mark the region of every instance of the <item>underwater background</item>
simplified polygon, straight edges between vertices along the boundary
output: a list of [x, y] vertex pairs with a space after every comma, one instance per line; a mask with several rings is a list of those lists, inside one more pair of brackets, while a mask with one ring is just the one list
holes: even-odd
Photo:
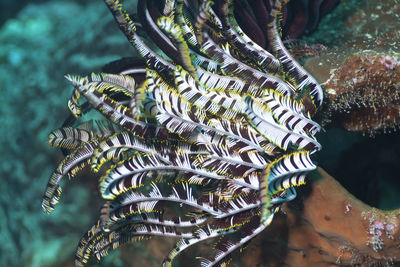
[[[64, 78], [65, 73], [85, 75], [98, 71], [107, 63], [136, 53], [119, 30], [104, 4], [101, 0], [71, 1], [10, 1], [0, 0], [0, 91], [1, 95], [0, 116], [1, 120], [0, 135], [2, 154], [0, 164], [0, 266], [29, 266], [33, 267], [60, 266], [73, 266], [74, 253], [80, 237], [97, 218], [101, 203], [96, 184], [88, 180], [84, 174], [64, 187], [63, 199], [54, 212], [49, 215], [42, 212], [41, 201], [49, 176], [62, 158], [62, 152], [47, 146], [47, 137], [50, 131], [59, 127], [70, 114], [66, 106], [72, 88]], [[333, 127], [316, 136], [324, 148], [314, 156], [313, 160], [333, 176], [356, 197], [370, 205], [382, 209], [400, 208], [400, 137], [398, 132], [377, 133], [373, 139], [368, 134], [356, 133]], [[323, 18], [317, 31], [311, 36], [304, 37], [308, 42], [322, 44], [328, 48], [324, 60], [336, 60], [345, 47], [348, 55], [359, 47], [345, 46], [346, 42], [366, 40], [352, 37], [356, 34], [365, 35], [365, 31], [377, 25], [389, 25], [400, 33], [400, 19], [389, 21], [392, 17], [373, 18], [374, 24], [369, 26], [370, 14], [380, 1], [360, 0], [344, 1], [329, 14]], [[125, 249], [112, 252], [100, 262], [90, 266], [158, 266], [158, 260], [151, 261], [153, 255], [165, 255], [168, 251], [165, 246], [157, 246], [161, 242], [152, 241], [152, 248], [142, 243], [136, 243]], [[312, 64], [321, 60], [315, 57], [304, 63], [314, 75]], [[380, 50], [372, 41], [363, 49]], [[397, 44], [391, 46], [392, 52], [399, 53], [399, 48]], [[391, 3], [399, 11], [398, 1], [387, 1]], [[144, 259], [133, 259], [132, 255], [141, 255]], [[353, 21], [353, 28], [347, 23], [350, 17]], [[354, 14], [362, 17], [358, 20], [354, 20]]]

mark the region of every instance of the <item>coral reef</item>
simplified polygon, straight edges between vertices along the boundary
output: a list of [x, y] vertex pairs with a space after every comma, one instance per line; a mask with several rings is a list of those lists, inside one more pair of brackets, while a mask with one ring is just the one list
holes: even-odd
[[[397, 14], [399, 6], [398, 1], [374, 1], [370, 0], [365, 2], [355, 1], [344, 2], [331, 14], [327, 15], [320, 25], [319, 30], [312, 36], [307, 38], [307, 43], [323, 43], [327, 49], [320, 52], [318, 57], [310, 57], [305, 60], [305, 66], [323, 85], [326, 90], [326, 111], [319, 114], [325, 116], [322, 120], [322, 125], [326, 132], [318, 136], [325, 149], [318, 156], [319, 164], [332, 175], [348, 190], [360, 199], [370, 205], [384, 209], [389, 209], [398, 206], [395, 195], [398, 194], [397, 163], [399, 157], [397, 152], [398, 126], [397, 104], [399, 80], [399, 70], [397, 65], [400, 21]], [[361, 130], [361, 134], [338, 130], [339, 129]], [[371, 139], [364, 136], [376, 136]]]
[[332, 120], [337, 125], [341, 126], [347, 130], [373, 133], [379, 130], [385, 131], [396, 127], [400, 122], [400, 108], [399, 104], [400, 94], [400, 54], [387, 55], [370, 52], [360, 52], [350, 55], [336, 70], [332, 71], [331, 76], [324, 84], [330, 103], [330, 112], [335, 114]]
[[[399, 240], [400, 234], [400, 209], [389, 211], [382, 211], [364, 204], [349, 193], [333, 178], [320, 168], [309, 178], [312, 182], [304, 194], [301, 202], [285, 204], [282, 209], [284, 214], [276, 218], [268, 232], [262, 237], [254, 241], [254, 245], [247, 250], [256, 250], [242, 260], [245, 266], [255, 266], [259, 265], [274, 266], [393, 266], [400, 258]], [[262, 251], [257, 250], [257, 246], [264, 246]], [[263, 253], [269, 254], [269, 258], [263, 257]]]
[[[318, 58], [310, 58], [305, 64], [308, 70], [315, 75], [318, 81], [322, 83], [328, 97], [326, 104], [327, 109], [324, 115], [329, 117], [323, 124], [333, 122], [331, 126], [340, 127], [350, 131], [359, 131], [373, 135], [379, 132], [391, 131], [397, 128], [399, 121], [399, 117], [400, 61], [399, 47], [400, 39], [400, 21], [398, 17], [400, 10], [398, 1], [368, 1], [360, 4], [356, 11], [348, 16], [343, 23], [344, 30], [335, 32], [337, 39], [329, 41], [320, 39], [310, 38], [310, 42], [322, 42], [328, 49], [320, 54]], [[327, 33], [318, 35], [324, 37]]]
[[[98, 72], [103, 64], [121, 57], [132, 55], [132, 50], [115, 27], [111, 17], [98, 0], [69, 2], [53, 0], [39, 5], [29, 5], [20, 12], [17, 17], [9, 20], [0, 28], [0, 72], [2, 99], [0, 111], [2, 122], [0, 143], [4, 151], [0, 171], [4, 181], [0, 187], [0, 212], [2, 219], [0, 223], [0, 266], [73, 266], [73, 253], [81, 234], [97, 217], [101, 204], [98, 200], [97, 186], [89, 179], [80, 179], [78, 183], [66, 184], [62, 202], [52, 216], [46, 216], [38, 212], [43, 186], [55, 165], [62, 159], [61, 152], [48, 149], [46, 143], [48, 132], [66, 118], [65, 100], [71, 89], [61, 77], [66, 73], [81, 73]], [[323, 83], [330, 78], [330, 70], [336, 68], [351, 54], [362, 57], [361, 50], [374, 57], [395, 57], [398, 50], [398, 1], [341, 1], [339, 14], [332, 22], [324, 23], [317, 34], [308, 38], [308, 44], [324, 44], [329, 48], [326, 56], [319, 52], [319, 57], [307, 59], [307, 69]], [[341, 173], [352, 173], [349, 177], [335, 174], [335, 178], [343, 177], [342, 184], [349, 181], [366, 194], [369, 190], [362, 190], [368, 185], [374, 187], [377, 180], [384, 182], [388, 177], [388, 170], [397, 164], [396, 147], [398, 136], [392, 134], [387, 138], [379, 136], [371, 141], [356, 135], [337, 135], [335, 131], [327, 131], [331, 142], [337, 141], [327, 156], [331, 165], [342, 165]], [[270, 265], [282, 266], [280, 258], [285, 256], [287, 231], [287, 217], [282, 213], [277, 213], [272, 224], [241, 253], [235, 256], [231, 266], [253, 266], [258, 263], [262, 266], [275, 256], [280, 255]], [[138, 242], [125, 247], [91, 266], [158, 266], [169, 250], [173, 248], [174, 239], [154, 239], [144, 242]], [[364, 252], [373, 254], [372, 260], [395, 265], [399, 258], [386, 253], [386, 247], [392, 244], [384, 228], [392, 223], [375, 216], [375, 223], [369, 223], [371, 209], [366, 206], [367, 211], [363, 230], [368, 233], [360, 244], [376, 241], [379, 245], [381, 236], [384, 243], [382, 253], [386, 258], [374, 253], [371, 242]], [[332, 155], [336, 156], [357, 140], [361, 139], [357, 145], [357, 152], [336, 163]], [[384, 186], [384, 195], [391, 195], [394, 200], [399, 198], [394, 185], [398, 172], [394, 169], [391, 180]], [[357, 250], [349, 250], [343, 246], [343, 265], [366, 254], [357, 254]], [[189, 249], [189, 253], [183, 254], [180, 258], [181, 266], [188, 266], [197, 251]], [[296, 216], [301, 216], [301, 203], [297, 202], [283, 210], [292, 209]], [[330, 118], [332, 122], [346, 114], [333, 112]], [[8, 17], [12, 8], [0, 6], [1, 11], [6, 12]], [[375, 182], [371, 184], [363, 179], [370, 175]], [[318, 154], [329, 152], [324, 140], [324, 150]], [[84, 171], [81, 178], [89, 176], [89, 172]], [[383, 219], [388, 214], [377, 211]], [[370, 29], [358, 35], [359, 29]], [[8, 1], [22, 6], [21, 1]], [[387, 14], [381, 13], [383, 6]], [[329, 14], [326, 19], [334, 19]], [[337, 140], [345, 137], [345, 142]], [[380, 165], [380, 170], [372, 169]], [[364, 43], [370, 46], [361, 48]], [[333, 255], [329, 261], [336, 260]], [[300, 190], [300, 202], [303, 198]], [[396, 238], [399, 234], [390, 234]]]

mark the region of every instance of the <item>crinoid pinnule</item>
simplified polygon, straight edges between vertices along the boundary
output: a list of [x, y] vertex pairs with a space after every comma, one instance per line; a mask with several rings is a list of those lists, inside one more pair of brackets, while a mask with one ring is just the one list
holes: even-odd
[[[73, 84], [74, 90], [68, 105], [74, 116], [81, 117], [86, 111], [78, 101], [82, 95], [86, 100], [86, 106], [97, 110], [108, 121], [95, 127], [91, 122], [55, 130], [49, 136], [49, 145], [72, 149], [50, 178], [42, 205], [46, 212], [52, 211], [61, 194], [60, 182], [63, 176], [74, 176], [83, 166], [90, 165], [93, 171], [105, 170], [99, 181], [99, 191], [106, 201], [98, 221], [81, 240], [76, 253], [76, 266], [83, 266], [93, 254], [101, 259], [110, 249], [151, 236], [166, 236], [180, 238], [175, 247], [164, 260], [163, 266], [170, 266], [174, 258], [188, 247], [211, 238], [227, 236], [217, 243], [215, 254], [209, 259], [201, 258], [201, 266], [220, 265], [229, 261], [231, 252], [243, 246], [267, 227], [281, 204], [296, 197], [295, 187], [304, 184], [307, 173], [316, 168], [309, 155], [321, 148], [313, 136], [321, 128], [311, 118], [323, 101], [322, 88], [290, 55], [282, 43], [279, 22], [282, 6], [288, 1], [274, 1], [267, 27], [269, 41], [272, 45], [272, 51], [268, 52], [249, 39], [237, 24], [233, 11], [233, 1], [190, 1], [190, 6], [182, 0], [167, 0], [160, 10], [151, 5], [152, 1], [139, 0], [141, 25], [162, 50], [164, 54], [154, 52], [137, 33], [135, 24], [118, 0], [104, 0], [120, 28], [145, 62], [146, 67], [128, 66], [117, 74], [92, 74], [86, 77], [67, 75], [67, 79]], [[137, 83], [139, 75], [144, 82]]]

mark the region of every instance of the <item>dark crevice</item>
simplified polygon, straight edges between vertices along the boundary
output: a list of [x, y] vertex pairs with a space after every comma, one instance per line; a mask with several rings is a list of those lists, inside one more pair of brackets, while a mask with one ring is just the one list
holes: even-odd
[[331, 129], [326, 132], [321, 134], [318, 139], [322, 145], [323, 149], [315, 158], [319, 166], [323, 168], [344, 186], [349, 192], [368, 205], [382, 209], [389, 209], [400, 208], [400, 203], [397, 197], [400, 191], [400, 181], [399, 177], [400, 165], [400, 132], [381, 134], [374, 137], [363, 136], [361, 133], [354, 133], [336, 129]]

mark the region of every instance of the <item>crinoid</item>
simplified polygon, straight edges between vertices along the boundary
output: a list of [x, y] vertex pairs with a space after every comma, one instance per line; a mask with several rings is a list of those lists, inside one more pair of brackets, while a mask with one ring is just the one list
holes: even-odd
[[[287, 1], [275, 1], [268, 24], [268, 38], [272, 46], [272, 54], [252, 42], [239, 27], [235, 20], [232, 1], [191, 1], [186, 5], [183, 0], [167, 0], [159, 10], [152, 1], [139, 0], [139, 11], [143, 28], [169, 58], [150, 49], [137, 34], [135, 25], [118, 0], [105, 0], [120, 28], [145, 62], [146, 67], [128, 63], [119, 74], [92, 74], [86, 77], [67, 75], [67, 79], [75, 86], [68, 105], [74, 116], [79, 117], [89, 108], [97, 109], [109, 122], [95, 127], [88, 122], [76, 127], [65, 127], [54, 131], [49, 135], [51, 146], [73, 149], [56, 169], [50, 179], [41, 205], [46, 212], [52, 211], [61, 194], [60, 181], [65, 176], [74, 176], [83, 166], [90, 165], [93, 171], [105, 170], [98, 183], [101, 195], [106, 201], [98, 221], [81, 240], [76, 253], [75, 266], [84, 266], [92, 254], [102, 258], [109, 249], [153, 235], [180, 238], [175, 247], [164, 260], [164, 266], [170, 266], [174, 258], [187, 248], [207, 239], [225, 236], [217, 242], [215, 254], [209, 259], [201, 258], [201, 266], [225, 265], [233, 251], [243, 246], [267, 227], [282, 203], [292, 200], [296, 195], [295, 186], [304, 184], [306, 174], [316, 168], [309, 155], [321, 148], [313, 136], [321, 128], [311, 118], [323, 101], [323, 92], [319, 85], [289, 54], [282, 43], [279, 32], [279, 19], [282, 7]], [[78, 101], [80, 96], [84, 96], [87, 102], [81, 105]]]

